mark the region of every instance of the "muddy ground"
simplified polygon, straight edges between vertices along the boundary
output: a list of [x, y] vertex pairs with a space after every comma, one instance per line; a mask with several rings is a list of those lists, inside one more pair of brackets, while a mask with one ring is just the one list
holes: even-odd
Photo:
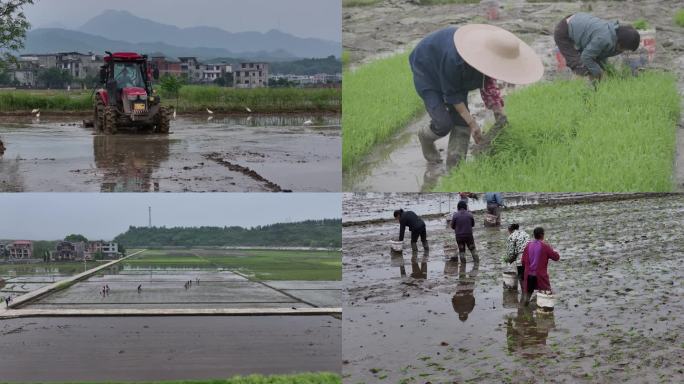
[[[684, 358], [683, 279], [684, 236], [681, 219], [684, 209], [684, 194], [663, 197], [569, 205], [520, 207], [503, 213], [503, 223], [517, 222], [529, 233], [536, 225], [546, 227], [547, 239], [562, 255], [559, 263], [550, 262], [549, 272], [557, 303], [553, 314], [546, 315], [519, 304], [519, 292], [503, 290], [501, 274], [506, 268], [501, 265], [507, 234], [504, 229], [483, 228], [483, 214], [475, 212], [476, 226], [474, 235], [481, 259], [476, 265], [469, 256], [466, 264], [449, 261], [456, 251], [452, 232], [447, 231], [444, 219], [427, 220], [430, 253], [405, 251], [401, 255], [391, 254], [387, 240], [398, 235], [398, 226], [392, 222], [369, 225], [350, 225], [343, 228], [344, 313], [343, 318], [343, 373], [348, 383], [557, 382], [680, 382], [684, 374], [681, 363]], [[344, 212], [356, 211], [350, 204], [365, 204], [362, 194], [353, 199], [345, 199]]]
[[[5, 117], [0, 121], [0, 137], [5, 143], [6, 151], [0, 159], [0, 191], [35, 192], [69, 191], [138, 192], [156, 191], [165, 192], [205, 192], [228, 191], [236, 192], [269, 191], [339, 191], [341, 187], [341, 141], [339, 117], [335, 116], [295, 116], [214, 117], [208, 121], [206, 116], [180, 117], [171, 123], [171, 135], [160, 135], [123, 133], [111, 136], [96, 134], [93, 130], [82, 126], [82, 117], [43, 118], [39, 121], [31, 118]], [[305, 125], [306, 120], [312, 120], [313, 124]]]
[[268, 317], [217, 317], [193, 316], [189, 317], [130, 317], [30, 318], [0, 321], [0, 373], [3, 381], [35, 382], [44, 381], [68, 382], [81, 381], [142, 381], [226, 378], [238, 374], [280, 374], [310, 371], [340, 372], [341, 350], [341, 321], [330, 316]]
[[[673, 0], [617, 1], [579, 1], [528, 3], [524, 0], [500, 0], [499, 19], [490, 21], [486, 19], [486, 7], [476, 4], [418, 5], [419, 1], [407, 0], [385, 0], [376, 6], [343, 8], [343, 47], [349, 52], [351, 67], [408, 49], [428, 33], [446, 26], [470, 23], [491, 23], [511, 31], [530, 44], [542, 58], [546, 68], [545, 79], [570, 76], [566, 69], [559, 72], [553, 50], [555, 46], [552, 36], [552, 30], [562, 17], [581, 11], [591, 12], [603, 18], [630, 22], [644, 17], [656, 30], [657, 49], [654, 61], [650, 67], [674, 71], [678, 76], [680, 94], [684, 94], [684, 28], [676, 26], [672, 20], [673, 12], [682, 6], [681, 1]], [[413, 123], [390, 139], [392, 143], [380, 148], [352, 173], [345, 175], [345, 191], [392, 191], [415, 192], [429, 189], [446, 170], [441, 168], [426, 168], [417, 140], [413, 134], [421, 124], [426, 124], [427, 120], [423, 118]], [[678, 146], [675, 173], [677, 189], [684, 189], [684, 114], [677, 132]], [[483, 110], [479, 96], [471, 94], [470, 101], [475, 117], [482, 126], [493, 119], [487, 111]], [[438, 148], [443, 149], [447, 144], [438, 142]]]
[[[48, 295], [24, 307], [31, 309], [94, 309], [98, 308], [113, 309], [142, 308], [281, 308], [340, 307], [341, 282], [303, 282], [299, 281], [263, 282], [251, 281], [236, 272], [186, 268], [156, 268], [152, 269], [115, 267], [104, 274], [97, 275], [63, 290]], [[102, 289], [105, 285], [111, 288], [106, 295], [102, 295]], [[184, 286], [189, 280], [194, 282], [188, 287]], [[141, 292], [136, 291], [138, 286], [142, 288]]]

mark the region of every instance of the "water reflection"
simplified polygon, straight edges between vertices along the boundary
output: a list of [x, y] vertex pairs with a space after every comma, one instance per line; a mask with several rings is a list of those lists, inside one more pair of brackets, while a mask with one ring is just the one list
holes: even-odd
[[104, 172], [101, 188], [101, 192], [136, 192], [159, 191], [159, 183], [152, 181], [152, 175], [159, 168], [161, 163], [168, 160], [169, 156], [170, 141], [167, 135], [123, 135], [95, 135], [93, 141], [95, 163], [98, 169]]
[[390, 253], [391, 262], [390, 263], [391, 267], [395, 268], [398, 267], [400, 271], [400, 276], [402, 277], [406, 277], [405, 261], [403, 257], [403, 253], [401, 251], [397, 251], [391, 250]]
[[233, 126], [237, 125], [251, 127], [286, 126], [295, 127], [300, 126], [323, 127], [340, 125], [340, 119], [339, 115], [320, 115], [316, 116], [302, 115], [249, 115], [247, 116], [234, 116], [218, 117], [212, 122]]
[[415, 279], [427, 279], [428, 272], [427, 270], [427, 266], [429, 258], [429, 251], [425, 250], [421, 259], [418, 259], [418, 253], [417, 249], [412, 251], [411, 266], [412, 270], [411, 277]]
[[[458, 266], [458, 281], [455, 293], [452, 298], [452, 304], [454, 311], [458, 313], [459, 318], [463, 323], [467, 320], [469, 315], [473, 310], [475, 306], [475, 298], [473, 293], [479, 270], [479, 263], [472, 263], [472, 268], [469, 273], [466, 273], [466, 263], [460, 263]], [[455, 261], [448, 261], [447, 263], [455, 263]], [[445, 264], [445, 272], [447, 267]]]
[[525, 357], [540, 357], [549, 353], [549, 349], [546, 343], [550, 330], [555, 328], [555, 318], [553, 312], [545, 313], [540, 313], [526, 306], [518, 305], [516, 314], [507, 314], [506, 319], [507, 348], [510, 353], [516, 352]]

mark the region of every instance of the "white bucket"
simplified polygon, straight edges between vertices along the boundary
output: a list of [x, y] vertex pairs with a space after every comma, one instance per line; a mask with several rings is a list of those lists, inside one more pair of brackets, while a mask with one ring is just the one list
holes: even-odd
[[403, 241], [399, 241], [391, 240], [389, 242], [391, 250], [395, 252], [402, 252], [403, 248]]
[[549, 291], [537, 291], [536, 302], [538, 308], [543, 308], [547, 310], [553, 310], [556, 300], [555, 296]]
[[507, 271], [509, 272], [503, 272], [502, 274], [503, 284], [504, 288], [511, 289], [517, 289], [518, 281], [517, 277], [517, 273], [515, 272]]

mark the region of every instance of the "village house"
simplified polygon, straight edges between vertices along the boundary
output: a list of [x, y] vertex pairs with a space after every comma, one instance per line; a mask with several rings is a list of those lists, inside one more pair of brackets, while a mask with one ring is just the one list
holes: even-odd
[[39, 54], [25, 54], [20, 56], [12, 68], [15, 80], [19, 86], [26, 87], [33, 87], [40, 86], [38, 79], [39, 70], [46, 70], [52, 68], [58, 68], [67, 72], [71, 75], [74, 80], [72, 85], [79, 87], [83, 81], [89, 77], [94, 80], [98, 75], [100, 66], [104, 64], [103, 56], [95, 54], [91, 52], [85, 54], [77, 52], [59, 52], [61, 53]]
[[179, 77], [183, 74], [182, 67], [182, 62], [174, 60], [165, 56], [152, 56], [150, 60], [153, 68], [158, 69], [160, 77], [168, 74], [174, 76]]
[[120, 254], [118, 248], [118, 244], [113, 242], [108, 242], [100, 240], [101, 241], [93, 241], [89, 242], [86, 246], [85, 252], [86, 258], [91, 259], [96, 259], [99, 253], [103, 259], [115, 259], [119, 258]]
[[233, 69], [234, 77], [233, 83], [235, 88], [257, 88], [268, 87], [269, 71], [269, 63], [243, 62], [238, 65], [237, 69]]
[[88, 259], [85, 254], [85, 243], [79, 242], [61, 241], [57, 243], [55, 250], [51, 253], [51, 261], [83, 261], [84, 259]]
[[32, 241], [24, 240], [18, 240], [12, 242], [6, 246], [6, 250], [8, 255], [8, 261], [12, 262], [23, 261], [30, 261], [33, 257], [33, 245]]

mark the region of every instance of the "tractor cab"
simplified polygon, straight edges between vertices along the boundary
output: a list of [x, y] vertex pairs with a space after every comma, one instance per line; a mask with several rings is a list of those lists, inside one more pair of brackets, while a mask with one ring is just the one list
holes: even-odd
[[158, 79], [158, 71], [151, 69], [147, 60], [147, 56], [129, 52], [112, 53], [108, 52], [104, 59], [104, 64], [100, 69], [100, 81], [102, 88], [97, 91], [95, 102], [95, 118], [94, 123], [97, 129], [101, 129], [108, 133], [115, 133], [120, 126], [151, 128], [155, 132], [168, 133], [168, 110], [160, 105], [160, 99], [153, 90], [152, 79]]

